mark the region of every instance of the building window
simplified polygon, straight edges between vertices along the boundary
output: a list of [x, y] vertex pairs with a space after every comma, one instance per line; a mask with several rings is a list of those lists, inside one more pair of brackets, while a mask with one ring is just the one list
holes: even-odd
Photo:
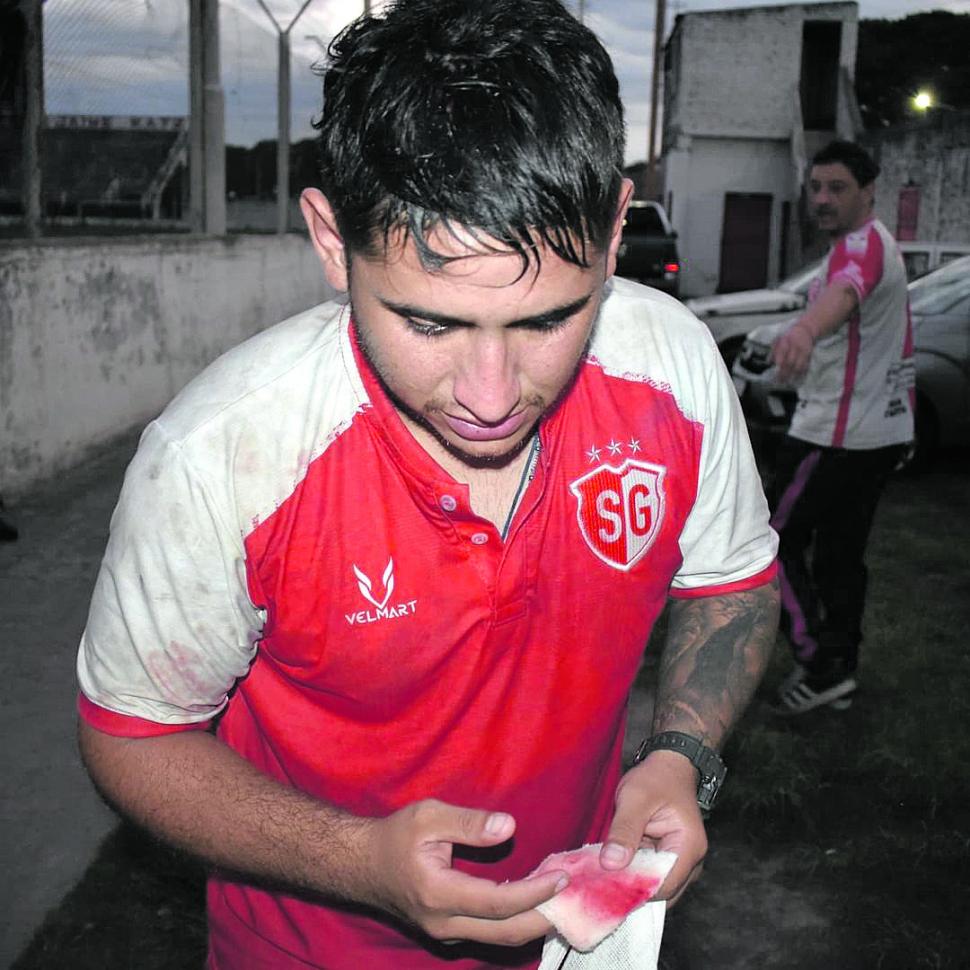
[[838, 83], [842, 25], [840, 21], [808, 21], [803, 24], [800, 90], [803, 127], [807, 130], [833, 130], [836, 126]]

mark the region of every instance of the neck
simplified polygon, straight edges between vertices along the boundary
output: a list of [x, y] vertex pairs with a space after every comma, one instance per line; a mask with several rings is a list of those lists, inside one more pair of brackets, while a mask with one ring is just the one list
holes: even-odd
[[402, 413], [403, 423], [422, 447], [455, 481], [468, 486], [471, 505], [475, 514], [492, 522], [501, 532], [517, 494], [532, 453], [531, 444], [538, 433], [538, 429], [524, 440], [520, 448], [505, 461], [496, 465], [477, 465], [467, 462], [450, 450], [427, 429]]

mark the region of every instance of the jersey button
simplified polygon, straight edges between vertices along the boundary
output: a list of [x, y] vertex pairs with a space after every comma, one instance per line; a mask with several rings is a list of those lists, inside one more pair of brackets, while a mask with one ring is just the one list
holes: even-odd
[[457, 508], [457, 501], [453, 496], [445, 494], [441, 496], [439, 501], [442, 508], [447, 512], [454, 512]]
[[488, 542], [489, 537], [486, 533], [479, 532], [472, 534], [470, 538], [472, 543], [478, 545], [482, 545]]

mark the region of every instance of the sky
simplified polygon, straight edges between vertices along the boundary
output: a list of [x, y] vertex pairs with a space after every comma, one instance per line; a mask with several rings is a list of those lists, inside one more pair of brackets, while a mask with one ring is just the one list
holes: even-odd
[[[45, 100], [48, 114], [185, 115], [188, 110], [187, 0], [49, 0], [45, 5]], [[248, 146], [276, 135], [277, 32], [258, 0], [221, 0], [220, 27], [222, 80], [226, 102], [226, 142]], [[628, 125], [627, 164], [646, 158], [655, 11], [655, 0], [583, 0], [584, 20], [609, 50], [619, 77]], [[311, 69], [331, 37], [363, 10], [362, 0], [312, 0], [291, 30], [292, 113], [291, 130], [293, 141], [313, 135], [310, 122], [319, 109], [320, 82]], [[970, 0], [859, 0], [859, 19], [901, 17], [934, 9], [970, 14]], [[667, 0], [667, 34], [678, 13], [778, 4], [778, 0]], [[281, 28], [289, 26], [305, 0], [263, 0]], [[578, 13], [580, 0], [565, 0]]]

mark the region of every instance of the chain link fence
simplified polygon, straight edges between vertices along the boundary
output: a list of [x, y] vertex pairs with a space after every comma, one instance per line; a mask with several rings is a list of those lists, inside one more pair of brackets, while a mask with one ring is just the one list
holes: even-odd
[[[36, 161], [24, 163], [25, 118], [29, 105], [25, 0], [0, 0], [0, 234], [17, 236], [24, 228], [24, 177], [39, 178], [43, 235], [110, 232], [187, 231], [190, 226], [190, 0], [59, 0], [43, 4], [42, 117]], [[227, 223], [229, 231], [277, 229], [277, 147], [280, 32], [287, 34], [289, 51], [289, 227], [299, 225], [296, 200], [302, 188], [316, 181], [312, 121], [320, 108], [321, 83], [313, 71], [335, 33], [364, 11], [365, 0], [221, 0], [219, 7], [219, 61], [224, 104]]]

